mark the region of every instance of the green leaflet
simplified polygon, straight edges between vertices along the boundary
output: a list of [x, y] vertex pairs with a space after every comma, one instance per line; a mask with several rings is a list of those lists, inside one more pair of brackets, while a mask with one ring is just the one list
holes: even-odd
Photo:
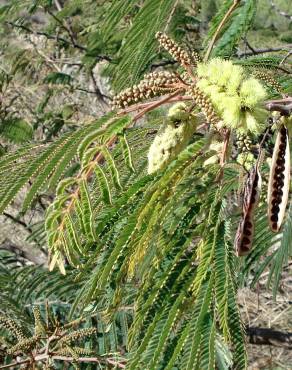
[[51, 84], [55, 84], [70, 85], [70, 84], [73, 80], [72, 76], [69, 75], [64, 73], [58, 72], [51, 72], [49, 75], [48, 74], [44, 80], [44, 83]]
[[[193, 369], [195, 365], [196, 357], [190, 357], [195, 355], [198, 349], [199, 344], [200, 346], [201, 337], [198, 333], [202, 327], [203, 322], [206, 315], [208, 315], [208, 310], [210, 302], [211, 297], [212, 281], [211, 277], [210, 280], [205, 282], [197, 298], [196, 298], [192, 313], [192, 317], [188, 324], [184, 329], [179, 339], [171, 357], [165, 369], [166, 370], [171, 370], [177, 362], [177, 360], [180, 365], [181, 369], [185, 369], [189, 368]], [[183, 355], [180, 359], [179, 357], [183, 349]]]
[[131, 149], [127, 140], [126, 134], [124, 133], [119, 136], [120, 143], [122, 147], [123, 155], [125, 162], [128, 167], [133, 173], [135, 172], [135, 168], [134, 168], [132, 156]]
[[[161, 287], [160, 292], [160, 297], [158, 296], [154, 304], [147, 313], [148, 319], [144, 321], [143, 325], [145, 329], [140, 346], [134, 354], [133, 358], [129, 361], [129, 369], [135, 369], [139, 361], [141, 364], [140, 368], [155, 369], [160, 356], [162, 355], [162, 351], [170, 334], [170, 330], [178, 318], [180, 306], [181, 306], [185, 298], [186, 293], [191, 284], [193, 276], [190, 269], [189, 260], [183, 269], [174, 269], [172, 278], [173, 286], [169, 285], [169, 289], [171, 292], [164, 286]], [[143, 316], [142, 312], [139, 312], [139, 317]], [[137, 324], [135, 324], [134, 330], [137, 330]], [[161, 307], [164, 302], [165, 307]]]
[[83, 180], [79, 182], [80, 193], [81, 211], [81, 213], [82, 222], [84, 229], [84, 235], [86, 235], [90, 239], [95, 240], [96, 238], [95, 227], [94, 229], [93, 213], [92, 204], [90, 195], [87, 182]]
[[[66, 153], [68, 148], [72, 146], [72, 140], [74, 146], [74, 137], [68, 137], [62, 141], [60, 145], [55, 148], [51, 151], [49, 151], [49, 155], [45, 155], [45, 156], [40, 165], [36, 170], [36, 177], [23, 203], [22, 210], [23, 214], [27, 210], [31, 203], [37, 192], [43, 185], [51, 174], [55, 169], [56, 165], [63, 157]], [[70, 159], [74, 156], [74, 152], [70, 152]], [[56, 176], [59, 178], [59, 175]], [[66, 162], [68, 163], [68, 159]]]
[[108, 181], [104, 172], [101, 166], [97, 165], [96, 166], [94, 169], [95, 174], [98, 180], [100, 186], [100, 190], [102, 194], [103, 201], [107, 204], [111, 204], [112, 202], [112, 197], [110, 187]]
[[114, 117], [113, 113], [110, 113], [102, 117], [96, 122], [94, 124], [94, 130], [93, 130], [83, 137], [78, 147], [77, 153], [80, 160], [82, 160], [85, 152], [95, 140], [97, 140], [104, 132], [104, 127], [105, 125], [108, 121], [113, 119]]
[[[47, 186], [54, 188], [67, 167], [74, 157], [79, 146], [79, 154], [82, 155], [87, 146], [91, 144], [93, 140], [102, 135], [106, 141], [110, 135], [115, 135], [122, 131], [129, 123], [129, 118], [125, 117], [117, 119], [113, 119], [111, 114], [92, 124], [84, 127], [72, 133], [66, 134], [47, 147], [42, 145], [36, 147], [28, 146], [21, 149], [14, 153], [2, 157], [0, 161], [0, 173], [2, 173], [0, 184], [0, 193], [1, 197], [0, 206], [1, 213], [14, 198], [19, 190], [32, 178], [32, 185], [25, 198], [22, 211], [25, 212], [29, 207], [32, 201], [40, 190]], [[101, 129], [95, 130], [98, 125], [103, 127]], [[12, 169], [10, 163], [14, 164]]]
[[135, 17], [132, 26], [125, 36], [125, 42], [120, 51], [120, 55], [121, 59], [115, 73], [113, 84], [114, 90], [120, 90], [128, 86], [136, 83], [145, 71], [149, 63], [153, 58], [156, 45], [155, 36], [156, 32], [163, 30], [170, 16], [176, 3], [175, 0], [161, 1], [157, 2], [157, 0], [146, 0], [141, 9]]
[[117, 189], [121, 189], [122, 187], [120, 182], [120, 178], [119, 173], [114, 160], [110, 152], [107, 147], [103, 146], [101, 149], [101, 151], [106, 161], [107, 166], [109, 169], [112, 179], [114, 185]]
[[32, 139], [33, 137], [33, 129], [29, 122], [23, 119], [19, 118], [12, 117], [6, 119], [1, 122], [0, 131], [0, 135], [12, 142], [17, 144], [18, 143], [24, 143]]
[[[218, 41], [212, 53], [213, 56], [227, 56], [232, 54], [240, 39], [248, 30], [251, 26], [255, 15], [256, 4], [256, 0], [246, 0], [233, 14], [221, 37]], [[218, 21], [216, 17], [216, 21], [213, 26], [216, 26], [220, 18], [226, 13], [226, 9], [229, 8], [233, 1], [226, 1], [223, 5], [222, 9], [222, 13], [218, 14]]]
[[230, 340], [230, 335], [228, 327], [228, 293], [229, 285], [228, 264], [228, 260], [226, 254], [226, 249], [227, 247], [223, 238], [224, 232], [224, 226], [223, 222], [219, 227], [218, 234], [214, 256], [215, 260], [215, 294], [218, 307], [218, 315], [221, 328], [226, 341]]
[[216, 327], [215, 322], [211, 317], [207, 317], [205, 323], [203, 330], [203, 335], [201, 343], [200, 352], [200, 357], [198, 358], [197, 365], [197, 369], [199, 370], [200, 368], [208, 370], [215, 370], [216, 366], [215, 361], [215, 345]]
[[233, 3], [233, 0], [224, 0], [221, 5], [216, 14], [212, 19], [210, 23], [210, 27], [209, 29], [207, 38], [205, 40], [205, 45], [207, 41], [210, 40], [215, 33], [219, 25], [226, 13]]
[[[38, 156], [32, 161], [28, 163], [26, 168], [21, 175], [17, 174], [18, 180], [14, 182], [14, 185], [9, 187], [5, 192], [5, 196], [1, 198], [0, 207], [0, 212], [2, 212], [9, 203], [16, 195], [17, 193], [35, 173], [37, 173], [43, 164], [49, 159], [52, 154], [53, 156], [56, 149], [62, 150], [63, 145], [69, 140], [66, 136], [57, 141], [53, 144], [42, 154]], [[26, 198], [28, 199], [27, 204], [33, 196], [31, 191]], [[44, 180], [42, 177], [39, 181], [42, 184]], [[53, 167], [52, 163], [50, 167]]]
[[270, 272], [269, 281], [273, 276], [274, 280], [273, 291], [273, 296], [276, 297], [277, 292], [280, 282], [283, 267], [287, 264], [289, 259], [292, 255], [292, 242], [291, 238], [292, 234], [292, 201], [290, 201], [289, 208], [287, 212], [287, 218], [283, 228], [281, 243], [276, 252], [273, 259], [273, 263]]

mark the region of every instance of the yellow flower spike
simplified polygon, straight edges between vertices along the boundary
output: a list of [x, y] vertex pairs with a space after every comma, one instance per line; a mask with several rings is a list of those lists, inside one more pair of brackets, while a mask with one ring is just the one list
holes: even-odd
[[242, 133], [251, 132], [257, 134], [263, 130], [267, 115], [262, 108], [263, 101], [266, 97], [266, 93], [264, 88], [256, 78], [246, 78], [244, 75], [244, 69], [240, 66], [234, 65], [231, 61], [227, 61], [219, 58], [215, 58], [206, 63], [200, 63], [197, 70], [198, 76], [197, 86], [205, 94], [209, 97], [213, 105], [219, 116], [223, 119], [225, 126], [237, 130]]
[[248, 170], [250, 170], [254, 164], [255, 162], [255, 158], [253, 154], [248, 152], [246, 153], [240, 153], [237, 158], [237, 162], [242, 165]]
[[168, 163], [170, 163], [188, 144], [192, 136], [196, 129], [196, 119], [186, 111], [186, 105], [183, 103], [179, 103], [171, 107], [168, 113], [168, 121], [159, 131], [150, 147], [148, 154], [148, 173], [151, 174], [166, 167]]
[[266, 97], [266, 92], [264, 88], [259, 81], [254, 78], [250, 78], [242, 82], [242, 84], [240, 90], [240, 96], [242, 103], [242, 105], [247, 107], [251, 109], [261, 102], [263, 102]]

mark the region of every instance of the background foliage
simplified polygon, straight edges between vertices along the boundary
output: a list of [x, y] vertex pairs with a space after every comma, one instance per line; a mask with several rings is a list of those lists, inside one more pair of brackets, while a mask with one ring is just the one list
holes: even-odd
[[[240, 212], [240, 199], [237, 194], [242, 190], [244, 170], [237, 162], [238, 151], [231, 157], [220, 185], [216, 180], [220, 164], [204, 165], [216, 152], [206, 149], [210, 139], [209, 131], [200, 131], [193, 136], [190, 145], [162, 171], [153, 175], [147, 175], [147, 152], [160, 126], [165, 122], [168, 105], [146, 114], [138, 124], [132, 125], [130, 116], [117, 116], [109, 110], [113, 94], [138, 82], [146, 72], [162, 70], [181, 71], [181, 67], [158, 44], [155, 38], [156, 31], [165, 32], [191, 52], [196, 51], [203, 56], [221, 20], [233, 1], [153, 1], [11, 0], [0, 5], [1, 52], [0, 79], [0, 133], [1, 137], [0, 180], [0, 207], [3, 226], [9, 225], [3, 236], [0, 252], [1, 312], [0, 363], [7, 364], [15, 361], [16, 355], [29, 356], [31, 351], [39, 351], [54, 332], [79, 319], [72, 332], [94, 327], [95, 333], [87, 337], [81, 335], [64, 347], [58, 337], [51, 356], [68, 356], [67, 368], [80, 368], [179, 369], [245, 369], [247, 365], [243, 324], [237, 299], [238, 287], [255, 287], [264, 274], [274, 296], [285, 286], [282, 279], [291, 262], [291, 203], [281, 232], [275, 235], [269, 232], [264, 204], [269, 169], [266, 163], [261, 167], [264, 183], [262, 201], [257, 210], [256, 235], [252, 251], [244, 260], [234, 256], [233, 243]], [[245, 67], [249, 73], [257, 70], [275, 78], [284, 93], [291, 95], [291, 60], [288, 56], [292, 41], [290, 6], [284, 1], [244, 0], [223, 27], [211, 55], [228, 58]], [[36, 320], [34, 306], [39, 306], [47, 337], [36, 340]], [[46, 359], [46, 368], [63, 368], [64, 361]], [[279, 97], [279, 92], [268, 86], [269, 99]], [[265, 153], [269, 158], [274, 139], [272, 135]], [[96, 359], [94, 364], [78, 361], [85, 356]], [[259, 138], [250, 136], [252, 149], [256, 148]], [[15, 327], [20, 327], [24, 334], [20, 335]]]

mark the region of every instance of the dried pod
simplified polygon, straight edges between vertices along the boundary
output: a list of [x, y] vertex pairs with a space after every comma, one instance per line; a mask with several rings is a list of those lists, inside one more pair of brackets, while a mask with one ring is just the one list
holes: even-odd
[[252, 247], [252, 245], [254, 234], [254, 222], [253, 215], [249, 214], [248, 214], [244, 217], [242, 217], [238, 227], [235, 239], [235, 248], [238, 256], [243, 256], [249, 253]]
[[242, 256], [248, 254], [252, 246], [253, 239], [254, 235], [254, 218], [255, 210], [259, 201], [260, 196], [261, 184], [261, 176], [258, 167], [259, 160], [258, 162], [249, 173], [247, 180], [245, 184], [243, 196], [243, 214], [240, 222], [238, 227], [235, 239], [235, 246], [238, 256]]
[[286, 127], [283, 125], [278, 132], [274, 149], [270, 173], [268, 191], [268, 212], [269, 224], [272, 231], [277, 232], [279, 231], [284, 218], [286, 206], [287, 206], [289, 192], [290, 172], [290, 155], [288, 131]]

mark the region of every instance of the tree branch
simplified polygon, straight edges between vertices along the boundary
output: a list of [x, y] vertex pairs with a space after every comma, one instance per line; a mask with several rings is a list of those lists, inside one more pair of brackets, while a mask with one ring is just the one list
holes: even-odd
[[270, 111], [277, 111], [281, 113], [283, 115], [288, 116], [292, 114], [292, 97], [288, 96], [288, 97], [281, 99], [277, 100], [273, 100], [266, 102], [266, 109]]
[[285, 45], [278, 47], [272, 48], [256, 49], [252, 48], [250, 44], [246, 42], [246, 45], [249, 47], [250, 51], [244, 52], [238, 54], [238, 58], [243, 58], [241, 57], [256, 55], [266, 53], [282, 51], [288, 49], [292, 47], [292, 45], [290, 44]]
[[94, 74], [93, 70], [91, 68], [90, 72], [90, 76], [93, 86], [95, 93], [97, 97], [102, 103], [106, 105], [105, 109], [106, 108], [108, 108], [109, 104], [107, 102], [104, 98], [105, 97], [101, 92], [99, 88], [96, 80]]
[[12, 215], [7, 212], [3, 212], [2, 214], [6, 217], [11, 220], [15, 223], [20, 225], [24, 228], [30, 233], [34, 232], [33, 231], [31, 227], [29, 226], [23, 221], [16, 217]]
[[[80, 45], [76, 44], [75, 45], [73, 44], [68, 40], [58, 35], [51, 35], [45, 32], [39, 31], [34, 31], [27, 27], [26, 26], [7, 21], [6, 24], [11, 26], [12, 27], [21, 29], [31, 34], [33, 34], [46, 37], [48, 39], [53, 40], [64, 43], [68, 45], [72, 45], [75, 48], [85, 51], [87, 51], [88, 50], [84, 47]], [[102, 56], [101, 59], [103, 59]]]
[[249, 343], [257, 345], [270, 345], [292, 349], [292, 332], [283, 332], [267, 328], [251, 327], [247, 327], [246, 330], [247, 334], [249, 338]]

